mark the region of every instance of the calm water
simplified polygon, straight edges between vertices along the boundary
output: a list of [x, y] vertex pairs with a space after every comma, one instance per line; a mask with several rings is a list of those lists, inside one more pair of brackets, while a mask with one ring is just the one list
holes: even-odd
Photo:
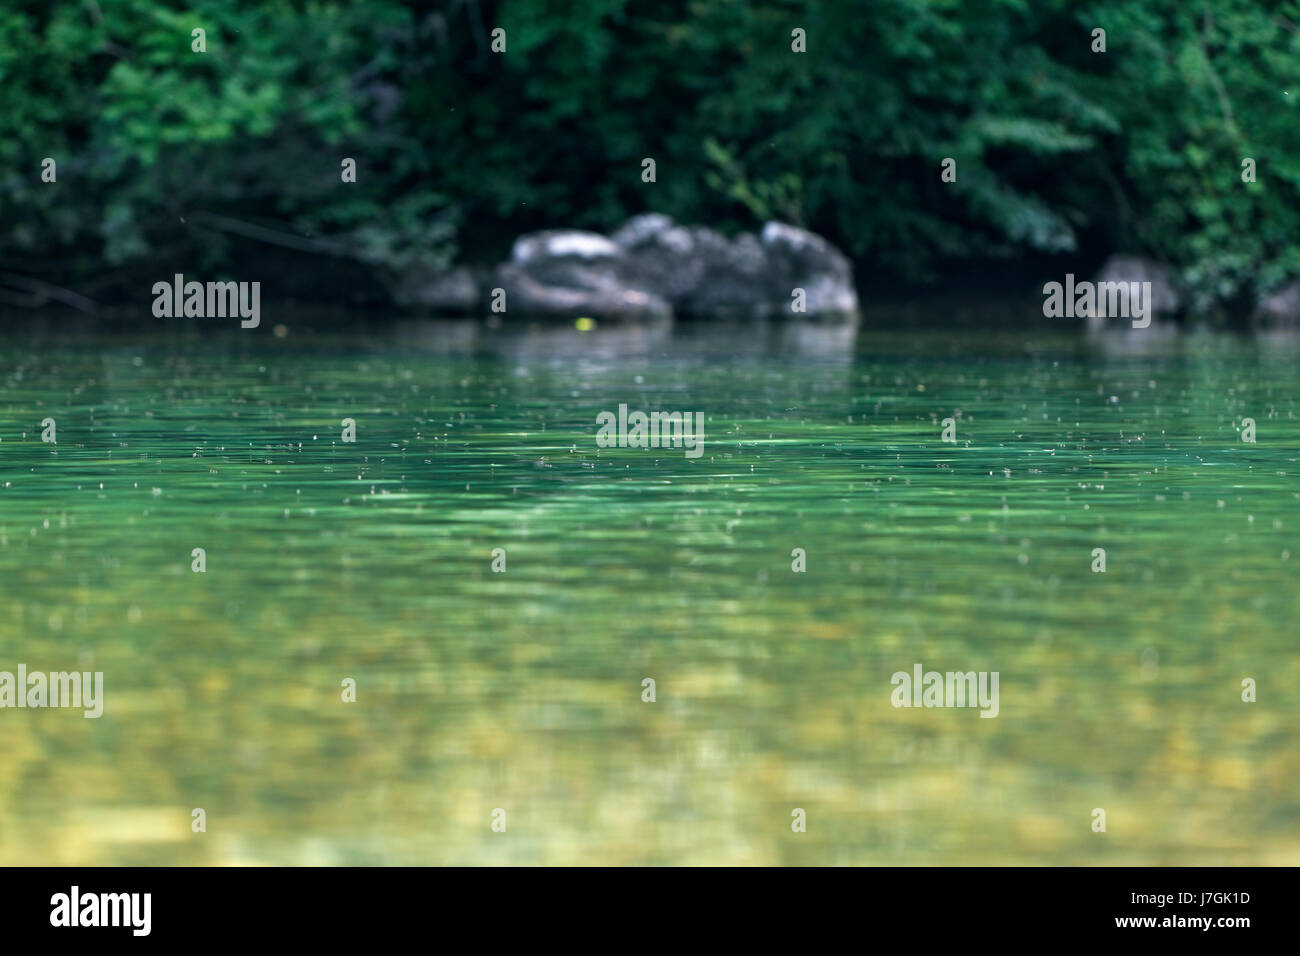
[[[0, 709], [0, 864], [774, 863], [1300, 864], [1300, 656], [1296, 652], [1300, 557], [1300, 345], [1195, 335], [1156, 340], [1139, 354], [1074, 337], [995, 332], [840, 333], [817, 329], [546, 330], [514, 336], [471, 323], [396, 326], [323, 335], [301, 329], [96, 336], [38, 334], [9, 316], [0, 343], [0, 670], [102, 670], [107, 703], [99, 721], [72, 710]], [[705, 413], [705, 454], [595, 447], [596, 414], [619, 407]], [[889, 675], [920, 662], [928, 669], [1000, 672], [1000, 711], [893, 708]], [[940, 442], [941, 418], [957, 417], [957, 444]], [[1241, 418], [1256, 419], [1258, 443], [1240, 440]], [[1107, 810], [1107, 833], [1092, 833], [1092, 808]], [[40, 441], [44, 418], [56, 419], [57, 445]], [[1241, 701], [1245, 677], [1258, 680], [1258, 703]], [[790, 832], [794, 807], [807, 811], [807, 833]], [[356, 419], [356, 443], [341, 442], [341, 419]], [[491, 832], [493, 809], [507, 810], [507, 833]], [[194, 807], [206, 810], [207, 832], [190, 832]], [[791, 572], [792, 549], [805, 549], [807, 573]], [[1089, 570], [1097, 547], [1107, 549], [1107, 573]], [[202, 547], [207, 573], [191, 572], [191, 549]], [[356, 679], [357, 702], [341, 701], [343, 679]], [[493, 548], [506, 550], [506, 573], [492, 573]], [[657, 701], [641, 701], [644, 677], [657, 681]]]

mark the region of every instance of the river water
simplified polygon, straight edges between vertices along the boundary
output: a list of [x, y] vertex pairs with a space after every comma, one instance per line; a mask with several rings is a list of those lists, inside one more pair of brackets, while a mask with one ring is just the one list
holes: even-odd
[[[103, 717], [72, 709], [0, 708], [0, 864], [105, 864], [823, 864], [1300, 864], [1300, 654], [1296, 654], [1300, 539], [1299, 343], [1205, 334], [1090, 339], [1053, 330], [886, 331], [755, 325], [510, 330], [473, 322], [370, 324], [312, 333], [306, 323], [246, 330], [58, 334], [8, 322], [0, 348], [0, 670], [102, 672]], [[597, 447], [596, 417], [619, 409], [703, 413], [703, 451]], [[1000, 674], [997, 718], [971, 708], [894, 707], [891, 674], [924, 669]]]

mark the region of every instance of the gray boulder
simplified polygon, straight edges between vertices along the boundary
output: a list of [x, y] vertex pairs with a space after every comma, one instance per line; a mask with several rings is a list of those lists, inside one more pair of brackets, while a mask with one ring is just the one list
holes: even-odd
[[667, 299], [677, 313], [686, 315], [712, 317], [750, 314], [765, 316], [772, 312], [770, 297], [763, 288], [765, 263], [762, 249], [753, 235], [742, 235], [732, 240], [709, 228], [679, 226], [666, 216], [650, 214], [633, 218], [614, 234], [614, 242], [623, 249], [638, 280]]
[[789, 225], [769, 222], [760, 236], [746, 233], [731, 239], [706, 227], [678, 225], [666, 215], [648, 214], [631, 219], [610, 237], [579, 231], [550, 231], [526, 235], [516, 241], [510, 262], [497, 268], [496, 284], [507, 291], [507, 312], [568, 317], [575, 314], [614, 319], [651, 318], [672, 313], [711, 318], [739, 316], [767, 317], [793, 313], [794, 291], [802, 288], [806, 317], [856, 317], [858, 304], [849, 261], [821, 237]]
[[678, 225], [662, 214], [644, 214], [627, 221], [611, 238], [633, 261], [633, 270], [644, 283], [664, 296], [678, 313], [700, 317], [767, 316], [792, 313], [795, 288], [803, 289], [806, 316], [856, 316], [858, 304], [850, 262], [823, 238], [796, 227], [769, 221], [759, 237], [745, 232], [732, 240], [707, 227]]
[[822, 237], [797, 227], [769, 221], [764, 227], [760, 237], [765, 259], [769, 267], [768, 282], [774, 296], [783, 295], [783, 308], [789, 310], [793, 288], [802, 288], [805, 292], [807, 314], [811, 316], [828, 316], [857, 314], [858, 300], [853, 282], [851, 265], [847, 258]]
[[607, 238], [596, 233], [555, 230], [521, 236], [514, 244], [511, 261], [498, 267], [494, 277], [494, 286], [505, 291], [507, 313], [546, 318], [573, 318], [585, 316], [616, 320], [647, 320], [671, 316], [671, 308], [665, 299], [640, 282], [621, 248]]
[[537, 265], [558, 261], [576, 261], [587, 262], [608, 261], [619, 258], [621, 250], [615, 243], [600, 234], [575, 230], [550, 230], [521, 236], [513, 245], [511, 261], [524, 266]]
[[[1151, 317], [1153, 322], [1171, 318], [1182, 309], [1182, 300], [1174, 283], [1171, 270], [1167, 267], [1142, 257], [1119, 254], [1108, 258], [1093, 281], [1097, 284], [1119, 282], [1128, 283], [1151, 282]], [[1088, 328], [1093, 329], [1114, 325], [1114, 319], [1092, 316], [1087, 319]]]

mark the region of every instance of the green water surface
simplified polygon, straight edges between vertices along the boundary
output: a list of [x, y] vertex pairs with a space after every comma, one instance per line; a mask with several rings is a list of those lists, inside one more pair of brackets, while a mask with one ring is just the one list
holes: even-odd
[[[5, 318], [0, 357], [0, 670], [91, 670], [104, 673], [104, 716], [66, 709], [0, 709], [0, 864], [1300, 864], [1300, 697], [1296, 572], [1300, 565], [1300, 347], [1295, 342], [1187, 334], [1112, 345], [1056, 332], [860, 331], [748, 327], [507, 331], [478, 323], [415, 323], [311, 333], [306, 326], [68, 335]], [[890, 676], [917, 663], [941, 671], [998, 671], [1000, 712], [892, 707]], [[705, 452], [597, 448], [596, 414], [619, 408], [705, 413]], [[43, 419], [55, 419], [57, 444], [41, 441]], [[206, 573], [191, 571], [193, 548], [206, 550]], [[806, 811], [807, 832], [791, 832], [793, 809]], [[1092, 572], [1094, 548], [1106, 549], [1107, 572]], [[356, 420], [356, 442], [342, 442], [342, 419]], [[1257, 681], [1257, 702], [1242, 701], [1243, 679]], [[1242, 419], [1255, 420], [1257, 442], [1242, 441]], [[191, 829], [193, 808], [206, 811], [206, 833]], [[1094, 808], [1106, 810], [1106, 833], [1093, 832]], [[939, 440], [952, 416], [957, 442]]]

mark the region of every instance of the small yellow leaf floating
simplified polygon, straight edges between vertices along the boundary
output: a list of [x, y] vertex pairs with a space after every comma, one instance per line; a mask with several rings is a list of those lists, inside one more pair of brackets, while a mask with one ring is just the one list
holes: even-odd
[[593, 330], [596, 326], [596, 322], [593, 318], [587, 317], [579, 317], [575, 323], [576, 329], [581, 332], [587, 332]]

